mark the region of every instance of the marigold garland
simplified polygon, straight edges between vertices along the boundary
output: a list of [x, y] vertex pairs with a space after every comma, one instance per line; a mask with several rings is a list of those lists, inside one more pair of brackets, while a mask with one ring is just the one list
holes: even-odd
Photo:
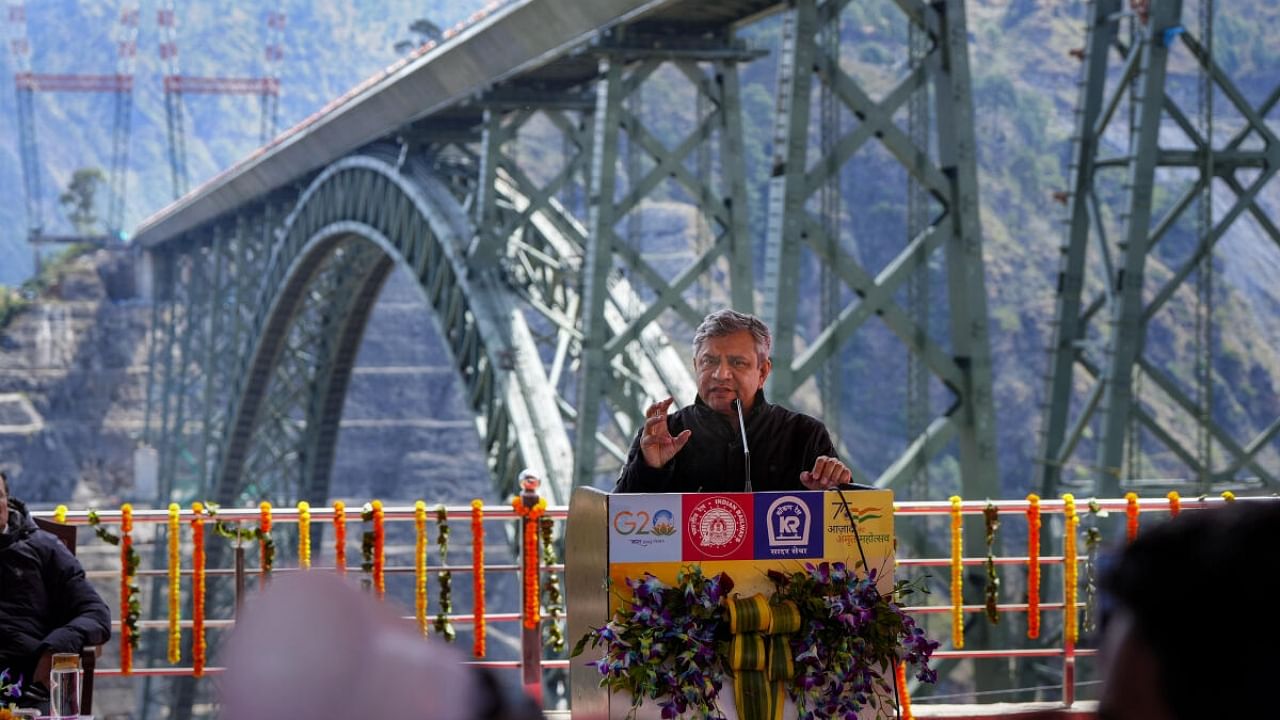
[[999, 509], [989, 500], [983, 511], [985, 528], [986, 556], [985, 568], [986, 574], [986, 582], [984, 590], [985, 612], [990, 623], [998, 625], [999, 619], [998, 597], [1000, 581], [996, 571], [994, 548], [996, 534], [999, 527]]
[[415, 533], [415, 617], [417, 621], [420, 634], [427, 636], [427, 576], [426, 557], [427, 551], [426, 528], [426, 504], [421, 500], [417, 500], [414, 505]]
[[954, 495], [950, 497], [951, 512], [951, 565], [952, 635], [953, 647], [961, 650], [964, 646], [964, 630], [962, 585], [963, 581], [962, 558], [962, 530], [963, 522], [961, 498]]
[[346, 573], [346, 528], [345, 505], [341, 500], [333, 502], [334, 514], [333, 520], [334, 530], [335, 568], [339, 576]]
[[373, 554], [372, 565], [373, 583], [376, 596], [381, 600], [385, 595], [385, 531], [383, 503], [379, 500], [373, 500], [371, 504], [373, 528]]
[[131, 535], [133, 525], [131, 504], [125, 502], [121, 508], [121, 534], [117, 536], [106, 529], [95, 511], [90, 510], [86, 519], [98, 537], [109, 544], [120, 548], [120, 563], [121, 571], [119, 595], [120, 601], [120, 614], [121, 670], [124, 675], [132, 675], [132, 655], [139, 645], [138, 623], [140, 616], [139, 588], [135, 580], [140, 561], [138, 553], [133, 549]]
[[60, 504], [56, 506], [54, 516], [55, 521], [60, 524], [66, 524], [66, 520], [68, 509], [66, 505]]
[[437, 545], [442, 569], [437, 575], [440, 588], [440, 597], [439, 610], [434, 622], [434, 629], [448, 642], [453, 642], [456, 638], [456, 631], [450, 619], [452, 608], [451, 590], [452, 572], [447, 569], [448, 565], [447, 558], [450, 533], [447, 510], [443, 504], [438, 504], [435, 509], [437, 524]]
[[1071, 645], [1075, 645], [1078, 639], [1077, 600], [1077, 564], [1076, 531], [1079, 520], [1076, 511], [1074, 496], [1069, 493], [1062, 495], [1064, 503], [1064, 534], [1063, 538], [1064, 550], [1064, 627], [1066, 642]]
[[[564, 601], [558, 572], [548, 570], [545, 596], [543, 605], [548, 617], [546, 628], [546, 646], [557, 654], [565, 650], [565, 641], [563, 633], [564, 611]], [[553, 537], [554, 521], [544, 515], [540, 520], [542, 547], [542, 560], [544, 567], [550, 567], [558, 562]]]
[[1132, 492], [1128, 492], [1125, 496], [1126, 504], [1126, 532], [1127, 542], [1132, 543], [1137, 536], [1139, 524], [1139, 499], [1136, 493]]
[[547, 504], [545, 498], [540, 497], [532, 507], [526, 507], [521, 497], [513, 497], [512, 503], [514, 511], [523, 521], [523, 567], [522, 571], [524, 591], [522, 612], [523, 618], [523, 626], [527, 629], [533, 630], [539, 627], [541, 616], [539, 593], [538, 520], [546, 510]]
[[901, 720], [915, 720], [911, 708], [910, 700], [906, 678], [906, 662], [898, 662], [896, 666], [895, 679]]
[[181, 658], [180, 642], [181, 638], [180, 619], [180, 580], [179, 527], [180, 507], [175, 503], [170, 503], [168, 510], [168, 649], [167, 657], [170, 664], [177, 664]]
[[1236, 497], [1232, 491], [1225, 491], [1221, 493], [1221, 496], [1225, 502], [1234, 502], [1236, 499]]
[[272, 505], [267, 501], [262, 501], [259, 506], [260, 512], [259, 528], [260, 570], [259, 582], [260, 588], [265, 588], [268, 578], [272, 570], [274, 559], [274, 544], [270, 534], [272, 527]]
[[298, 526], [299, 538], [298, 542], [299, 566], [303, 569], [311, 569], [311, 548], [310, 529], [311, 517], [309, 504], [306, 500], [298, 502], [297, 507], [299, 513]]
[[192, 529], [192, 542], [193, 570], [192, 581], [193, 595], [192, 599], [193, 613], [192, 627], [193, 639], [193, 676], [203, 677], [207, 647], [204, 629], [205, 619], [205, 559], [203, 517], [204, 505], [197, 501], [192, 504], [193, 517], [191, 521]]
[[1034, 640], [1040, 636], [1040, 567], [1039, 558], [1041, 525], [1039, 496], [1033, 493], [1026, 496], [1029, 506], [1027, 511], [1028, 527], [1028, 577], [1027, 582], [1028, 598], [1027, 621], [1027, 637]]
[[1179, 514], [1181, 509], [1180, 504], [1180, 494], [1176, 491], [1170, 491], [1167, 495], [1169, 506], [1170, 518], [1175, 517]]
[[139, 558], [132, 546], [131, 532], [133, 528], [132, 505], [125, 502], [121, 507], [121, 544], [120, 548], [121, 568], [120, 607], [121, 627], [120, 658], [122, 674], [132, 675], [132, 656], [140, 641], [137, 625], [140, 612], [139, 588], [135, 581]]
[[475, 498], [471, 503], [472, 566], [474, 619], [473, 656], [480, 659], [486, 655], [485, 583], [484, 549], [483, 501]]

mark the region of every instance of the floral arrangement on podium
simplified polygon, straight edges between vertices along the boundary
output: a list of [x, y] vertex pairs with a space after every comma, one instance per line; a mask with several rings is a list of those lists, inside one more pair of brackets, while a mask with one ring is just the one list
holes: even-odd
[[0, 704], [0, 720], [11, 720], [17, 716], [13, 713], [17, 707], [13, 704], [22, 694], [22, 678], [20, 677], [15, 681], [11, 681], [9, 669], [0, 670], [0, 703], [7, 699], [8, 705]]
[[745, 720], [780, 718], [785, 697], [792, 699], [800, 718], [853, 717], [864, 707], [875, 708], [878, 715], [892, 717], [898, 705], [893, 673], [903, 662], [915, 667], [918, 680], [933, 683], [937, 675], [928, 662], [938, 645], [904, 611], [899, 601], [918, 589], [914, 583], [900, 580], [888, 594], [878, 590], [875, 569], [859, 575], [841, 562], [815, 564], [808, 563], [793, 573], [768, 572], [774, 593], [743, 598], [731, 593], [735, 584], [725, 572], [707, 578], [697, 566], [683, 568], [672, 587], [651, 575], [625, 581], [630, 592], [607, 625], [589, 631], [578, 643], [572, 655], [582, 654], [587, 645], [603, 649], [603, 656], [589, 663], [601, 673], [600, 686], [631, 693], [633, 716], [646, 699], [658, 702], [663, 719], [684, 715], [724, 719], [719, 696], [729, 678], [733, 680], [738, 715]]

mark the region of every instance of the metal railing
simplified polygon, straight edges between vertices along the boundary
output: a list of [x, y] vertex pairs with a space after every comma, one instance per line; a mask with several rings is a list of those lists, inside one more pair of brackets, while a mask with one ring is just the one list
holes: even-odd
[[[484, 624], [521, 624], [519, 660], [476, 659], [472, 664], [498, 669], [520, 669], [526, 688], [538, 693], [544, 671], [568, 669], [570, 661], [563, 655], [548, 658], [542, 632], [550, 618], [542, 606], [537, 630], [524, 629], [522, 610], [484, 613]], [[1034, 647], [955, 649], [945, 646], [934, 653], [934, 659], [973, 660], [1024, 658], [1061, 658], [1061, 703], [1069, 708], [1075, 700], [1076, 659], [1095, 654], [1092, 649], [1078, 647], [1063, 635], [1051, 645], [1042, 637]], [[895, 503], [896, 531], [900, 534], [905, 521], [953, 514], [951, 502], [906, 501]], [[263, 574], [246, 560], [244, 542], [236, 548], [234, 566], [206, 569], [208, 578], [233, 577], [238, 593], [247, 592], [248, 581]], [[346, 556], [357, 561], [349, 564], [345, 573], [359, 577], [368, 574], [359, 568], [361, 535], [371, 524], [361, 520], [358, 510], [347, 510]], [[488, 534], [486, 538], [519, 538], [522, 520], [510, 505], [483, 507], [484, 523], [507, 523], [512, 533]], [[120, 667], [107, 664], [117, 655], [120, 628], [119, 593], [102, 593], [113, 607], [115, 633], [97, 676], [124, 675]], [[1063, 532], [1049, 519], [1063, 516], [1065, 503], [1060, 499], [1044, 499], [1039, 505], [1044, 536], [1060, 546]], [[1125, 498], [1078, 502], [1080, 518], [1101, 517], [1103, 513], [1124, 515], [1130, 506]], [[181, 576], [188, 587], [192, 573], [190, 527], [195, 515], [190, 508], [181, 510], [179, 521], [183, 531]], [[1062, 614], [1067, 609], [1061, 580], [1055, 588], [1042, 582], [1039, 612]], [[280, 538], [291, 534], [296, 543], [299, 509], [282, 506], [271, 510], [271, 522], [293, 530], [273, 531]], [[253, 526], [261, 517], [257, 508], [221, 508], [215, 517], [232, 525]], [[135, 535], [146, 535], [137, 528], [169, 523], [168, 510], [141, 509], [132, 511]], [[897, 558], [898, 570], [951, 567], [950, 557]], [[132, 667], [130, 676], [192, 675], [195, 669], [188, 664], [156, 667]], [[1170, 514], [1171, 503], [1164, 498], [1139, 500], [1136, 512], [1152, 518]], [[1026, 517], [1030, 505], [1027, 500], [992, 501], [1003, 523], [1009, 515]], [[388, 527], [415, 520], [414, 506], [387, 506], [382, 514]], [[150, 635], [147, 641], [163, 641], [157, 632], [169, 628], [168, 618], [141, 618], [139, 630]], [[313, 536], [319, 527], [332, 528], [334, 508], [314, 507], [309, 511]], [[1029, 566], [1027, 555], [995, 556], [994, 564], [1005, 573]], [[908, 611], [920, 619], [954, 610], [949, 602], [907, 607]], [[1179, 507], [1185, 512], [1224, 504], [1226, 498], [1180, 498]], [[469, 562], [428, 566], [428, 572], [437, 578], [443, 571], [467, 576], [474, 570]], [[447, 521], [459, 527], [472, 516], [470, 506], [445, 507]], [[959, 511], [965, 519], [982, 516], [988, 501], [963, 501]], [[521, 574], [521, 563], [485, 563], [484, 573]], [[116, 570], [91, 569], [86, 575], [98, 582], [121, 581], [118, 565]], [[101, 510], [95, 513], [103, 525], [118, 531], [121, 510]], [[167, 577], [168, 567], [147, 567], [145, 554], [135, 578]], [[221, 631], [234, 626], [234, 616], [203, 619], [206, 630]], [[1002, 613], [1028, 613], [1029, 603], [1000, 600], [996, 608]], [[386, 564], [384, 573], [393, 577], [415, 574], [414, 564]], [[1000, 532], [1001, 541], [1028, 533], [1026, 524], [1008, 523]], [[333, 571], [335, 566], [320, 563], [307, 570], [296, 567], [274, 567], [272, 573]], [[448, 620], [461, 626], [475, 626], [475, 612], [449, 613]], [[67, 511], [64, 522], [71, 525], [88, 525], [88, 511]], [[335, 557], [331, 544], [313, 544], [313, 557], [321, 561]], [[1063, 554], [1039, 555], [1040, 567], [1063, 567]], [[543, 517], [563, 524], [568, 507], [548, 507]], [[542, 564], [539, 551], [539, 575], [564, 572], [564, 564]], [[986, 612], [986, 604], [966, 604], [961, 607], [963, 617]], [[388, 556], [413, 555], [414, 545], [388, 547]], [[82, 555], [95, 553], [90, 544], [110, 548], [95, 538], [80, 544]], [[449, 552], [467, 556], [471, 537], [465, 545], [454, 540]], [[963, 568], [986, 564], [986, 557], [962, 557]], [[184, 633], [191, 633], [193, 619], [185, 616], [179, 624]], [[206, 542], [235, 542], [216, 536], [206, 528]], [[434, 507], [428, 514], [428, 526], [438, 525]], [[224, 668], [207, 666], [203, 674], [218, 675]], [[52, 519], [53, 511], [35, 511], [32, 515]], [[967, 532], [981, 531], [983, 525], [966, 523]], [[1088, 562], [1086, 553], [1077, 553], [1079, 564]], [[485, 552], [503, 549], [490, 541]], [[1243, 503], [1276, 498], [1240, 498]], [[1083, 613], [1085, 602], [1078, 602], [1074, 611]], [[146, 544], [146, 539], [135, 539], [135, 545]], [[565, 638], [570, 647], [578, 638]]]

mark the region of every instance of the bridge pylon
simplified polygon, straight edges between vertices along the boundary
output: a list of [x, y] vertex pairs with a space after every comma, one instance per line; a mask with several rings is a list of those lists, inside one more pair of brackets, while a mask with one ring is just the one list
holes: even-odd
[[[1054, 340], [1051, 344], [1038, 485], [1047, 496], [1084, 484], [1100, 497], [1117, 497], [1142, 475], [1144, 464], [1170, 480], [1163, 484], [1206, 493], [1213, 485], [1280, 488], [1280, 477], [1264, 456], [1276, 457], [1280, 419], [1260, 417], [1246, 404], [1231, 410], [1229, 392], [1214, 400], [1224, 383], [1223, 367], [1215, 361], [1221, 312], [1214, 309], [1231, 291], [1214, 290], [1214, 278], [1222, 274], [1213, 258], [1231, 229], [1251, 220], [1271, 241], [1280, 241], [1280, 231], [1257, 200], [1277, 172], [1278, 133], [1265, 119], [1280, 99], [1280, 86], [1256, 106], [1224, 70], [1212, 52], [1213, 1], [1200, 0], [1198, 24], [1185, 18], [1182, 0], [1127, 5], [1120, 0], [1094, 0], [1089, 3], [1069, 189], [1061, 197], [1067, 205], [1067, 236], [1061, 248]], [[1153, 334], [1169, 335], [1194, 324], [1193, 358], [1175, 349], [1172, 357], [1155, 358], [1145, 340]], [[1190, 66], [1200, 79], [1195, 94], [1185, 92], [1173, 68]]]
[[[776, 401], [786, 402], [811, 381], [818, 381], [828, 363], [841, 363], [842, 349], [877, 316], [913, 358], [941, 383], [951, 397], [944, 411], [931, 412], [897, 459], [872, 478], [856, 467], [854, 476], [882, 487], [894, 487], [957, 441], [961, 490], [966, 497], [996, 497], [998, 492], [989, 337], [988, 333], [965, 5], [958, 1], [905, 5], [908, 23], [929, 40], [908, 58], [906, 73], [878, 100], [842, 67], [839, 43], [822, 42], [833, 26], [838, 29], [845, 2], [798, 0], [785, 17], [778, 76], [763, 283], [764, 317], [774, 330], [774, 361], [769, 390]], [[838, 218], [825, 218], [819, 200], [824, 185], [834, 181], [855, 154], [876, 142], [934, 199], [934, 209], [916, 234], [877, 274], [861, 263]], [[805, 278], [804, 251], [810, 252], [818, 264], [843, 284], [838, 311], [817, 325], [801, 319], [801, 290]], [[945, 255], [946, 300], [920, 314], [901, 307], [895, 298], [939, 254]], [[827, 94], [858, 122], [839, 135], [820, 158], [810, 138], [814, 91]], [[923, 121], [928, 130], [916, 138], [893, 120], [918, 94], [932, 91], [934, 116]], [[947, 317], [946, 331], [926, 321], [929, 315]]]
[[[574, 485], [592, 485], [616, 475], [647, 404], [672, 394], [681, 403], [691, 402], [694, 390], [687, 365], [672, 348], [653, 348], [677, 327], [689, 338], [708, 310], [690, 301], [700, 281], [711, 275], [717, 303], [754, 312], [754, 299], [738, 73], [738, 64], [763, 54], [746, 48], [727, 28], [698, 37], [673, 38], [641, 27], [609, 32], [594, 48], [599, 64], [592, 144], [587, 240], [581, 264], [580, 359], [576, 396]], [[673, 264], [642, 232], [628, 231], [645, 220], [645, 203], [670, 196], [687, 198], [695, 204], [694, 228], [705, 226], [711, 241], [703, 247], [684, 247], [680, 261]], [[694, 116], [692, 128], [680, 128], [673, 146], [661, 141], [651, 126], [659, 116], [645, 109], [644, 83], [658, 72], [672, 73], [676, 86], [688, 90], [701, 114]], [[655, 367], [663, 382], [643, 382], [644, 376], [619, 371], [639, 352], [664, 354]], [[717, 172], [697, 172], [699, 152], [715, 154]], [[606, 412], [610, 422], [598, 423], [600, 411]]]

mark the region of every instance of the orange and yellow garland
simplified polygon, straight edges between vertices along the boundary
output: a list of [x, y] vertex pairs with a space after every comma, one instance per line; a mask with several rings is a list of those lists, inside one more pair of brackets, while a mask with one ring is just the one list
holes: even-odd
[[483, 501], [475, 498], [471, 503], [472, 513], [471, 518], [472, 552], [473, 604], [474, 609], [473, 656], [481, 659], [486, 653], [485, 587], [484, 560], [484, 544]]
[[345, 505], [341, 500], [333, 502], [334, 513], [333, 522], [334, 526], [335, 566], [336, 572], [340, 575], [345, 574], [346, 564], [346, 534]]
[[1139, 499], [1136, 493], [1129, 492], [1124, 495], [1126, 502], [1126, 532], [1127, 542], [1132, 543], [1137, 536], [1139, 524]]
[[311, 569], [311, 548], [310, 529], [311, 517], [309, 504], [306, 500], [298, 502], [297, 507], [299, 514], [298, 522], [299, 532], [299, 564], [301, 569]]
[[1040, 633], [1040, 588], [1041, 578], [1039, 557], [1041, 524], [1039, 496], [1033, 493], [1026, 496], [1029, 506], [1027, 511], [1028, 525], [1028, 589], [1027, 636], [1031, 639], [1037, 639]]
[[171, 503], [168, 508], [168, 558], [169, 562], [168, 573], [168, 648], [167, 657], [170, 664], [176, 664], [181, 660], [180, 640], [181, 636], [180, 621], [180, 581], [179, 526], [180, 507], [175, 503]]
[[124, 503], [121, 507], [121, 534], [120, 551], [121, 573], [120, 596], [120, 622], [121, 630], [120, 659], [122, 674], [127, 675], [132, 674], [132, 656], [133, 646], [131, 642], [130, 609], [131, 589], [136, 568], [131, 561], [131, 534], [133, 523], [131, 503]]
[[66, 524], [66, 518], [68, 510], [66, 505], [60, 504], [56, 506], [54, 517], [55, 521], [60, 524]]
[[193, 673], [195, 677], [203, 676], [207, 649], [204, 629], [205, 617], [205, 560], [203, 524], [204, 505], [197, 501], [192, 504], [193, 517], [191, 523], [192, 527], [193, 559], [192, 592], [193, 618]]
[[273, 561], [272, 553], [268, 541], [272, 526], [272, 507], [268, 501], [262, 501], [259, 506], [260, 514], [259, 528], [261, 536], [260, 543], [260, 589], [264, 589], [270, 572]]
[[376, 595], [381, 600], [385, 595], [385, 535], [383, 503], [379, 500], [373, 500], [371, 504], [374, 541], [372, 566], [373, 582]]
[[426, 523], [426, 504], [421, 500], [417, 500], [414, 506], [415, 532], [415, 616], [420, 632], [423, 636], [427, 636], [427, 575], [426, 558], [427, 554]]
[[1076, 534], [1079, 521], [1073, 495], [1068, 493], [1062, 496], [1064, 503], [1064, 535], [1063, 539], [1064, 551], [1064, 629], [1066, 642], [1071, 645], [1076, 645], [1078, 638], [1077, 598], [1077, 546]]
[[951, 512], [951, 572], [952, 628], [953, 648], [958, 649], [964, 648], [964, 626], [962, 584], [963, 580], [962, 557], [962, 528], [963, 524], [962, 507], [962, 499], [958, 496], [950, 496]]
[[1177, 517], [1181, 510], [1180, 503], [1180, 494], [1176, 491], [1170, 491], [1167, 495], [1169, 506], [1170, 517]]
[[895, 682], [897, 690], [900, 713], [901, 720], [914, 720], [914, 716], [912, 712], [906, 677], [906, 662], [898, 662], [896, 666], [895, 677]]
[[1225, 502], [1233, 502], [1237, 499], [1233, 492], [1228, 490], [1221, 493], [1221, 496]]
[[547, 506], [545, 498], [539, 497], [537, 502], [532, 508], [526, 507], [522, 499], [518, 496], [513, 498], [512, 505], [515, 512], [523, 521], [523, 599], [523, 626], [527, 629], [534, 630], [540, 626], [539, 578], [540, 570], [538, 541], [539, 521]]

